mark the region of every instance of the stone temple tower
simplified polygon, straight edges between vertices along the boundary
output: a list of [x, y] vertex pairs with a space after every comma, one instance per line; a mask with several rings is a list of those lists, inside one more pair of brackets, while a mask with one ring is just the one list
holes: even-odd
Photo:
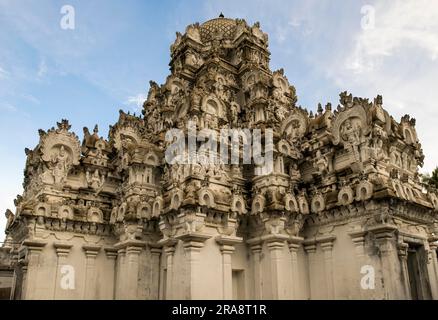
[[[268, 38], [257, 23], [251, 26], [241, 19], [229, 19], [221, 16], [201, 24], [189, 25], [184, 34], [178, 33], [171, 47], [170, 75], [162, 86], [151, 81], [149, 94], [141, 117], [120, 111], [119, 121], [110, 128], [108, 140], [100, 137], [96, 126], [92, 133], [85, 127], [82, 144], [65, 119], [48, 131], [40, 130], [40, 142], [33, 150], [26, 149], [27, 159], [24, 175], [24, 193], [15, 199], [16, 212], [7, 211], [6, 243], [1, 249], [3, 270], [10, 270], [11, 297], [15, 299], [386, 299], [438, 299], [437, 222], [438, 197], [435, 190], [426, 190], [419, 180], [418, 169], [424, 158], [415, 130], [415, 120], [407, 116], [396, 122], [384, 109], [381, 95], [371, 101], [343, 92], [337, 107], [319, 105], [315, 114], [297, 106], [297, 95], [282, 70], [270, 71], [269, 64]], [[258, 129], [264, 135], [272, 128], [272, 171], [259, 173], [259, 165], [241, 162], [245, 152], [240, 152], [238, 162], [168, 162], [165, 154], [172, 142], [165, 138], [172, 129], [178, 129], [188, 141], [190, 130]], [[214, 156], [220, 150], [210, 150], [201, 156]], [[184, 148], [183, 161], [192, 154]]]

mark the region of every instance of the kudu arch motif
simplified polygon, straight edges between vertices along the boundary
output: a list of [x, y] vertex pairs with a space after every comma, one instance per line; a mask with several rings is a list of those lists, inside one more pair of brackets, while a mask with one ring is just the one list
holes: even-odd
[[[14, 298], [65, 298], [154, 299], [235, 298], [232, 288], [234, 269], [245, 271], [244, 298], [411, 298], [406, 265], [407, 247], [414, 244], [429, 255], [435, 255], [438, 201], [436, 189], [424, 191], [417, 171], [425, 159], [415, 129], [415, 120], [406, 115], [398, 123], [384, 109], [381, 95], [371, 101], [343, 92], [337, 107], [319, 105], [315, 114], [297, 105], [296, 89], [291, 86], [282, 69], [275, 71], [269, 69], [268, 38], [257, 23], [250, 27], [243, 19], [220, 18], [188, 26], [184, 34], [179, 33], [171, 47], [170, 73], [163, 86], [151, 81], [148, 97], [143, 106], [142, 117], [121, 111], [117, 123], [110, 127], [108, 140], [99, 136], [97, 125], [91, 134], [85, 127], [82, 145], [66, 119], [47, 132], [40, 129], [40, 143], [32, 150], [26, 149], [27, 160], [24, 176], [24, 193], [16, 198], [16, 212], [7, 211], [6, 242], [10, 263], [16, 274]], [[189, 121], [197, 132], [207, 129], [219, 133], [222, 129], [259, 130], [263, 141], [266, 131], [272, 129], [272, 172], [258, 171], [259, 165], [243, 163], [242, 139], [237, 163], [200, 161], [168, 163], [165, 158], [166, 150], [172, 142], [166, 139], [166, 133], [173, 129], [181, 130], [184, 141], [189, 138]], [[360, 267], [358, 261], [381, 268], [382, 281], [376, 281], [376, 291], [363, 293], [360, 288]], [[59, 270], [65, 263], [75, 267], [75, 290], [58, 290]], [[424, 297], [438, 297], [436, 256], [426, 264], [429, 287], [424, 290]], [[212, 156], [219, 158], [219, 148], [196, 155], [196, 159]], [[184, 147], [180, 159], [190, 159], [194, 154]], [[51, 289], [36, 280], [35, 276], [53, 284]]]

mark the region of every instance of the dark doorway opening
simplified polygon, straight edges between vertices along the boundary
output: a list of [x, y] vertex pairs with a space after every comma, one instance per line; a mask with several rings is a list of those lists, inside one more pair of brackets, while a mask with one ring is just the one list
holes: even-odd
[[427, 272], [427, 254], [423, 246], [419, 245], [411, 245], [410, 243], [408, 250], [407, 265], [409, 278], [409, 282], [411, 295], [411, 299], [416, 300], [431, 299], [431, 294], [429, 280]]

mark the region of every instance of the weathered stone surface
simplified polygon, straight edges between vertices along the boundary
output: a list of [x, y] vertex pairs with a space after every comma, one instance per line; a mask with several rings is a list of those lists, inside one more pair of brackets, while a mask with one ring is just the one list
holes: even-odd
[[[171, 73], [161, 86], [152, 81], [142, 117], [120, 111], [119, 121], [111, 127], [108, 140], [99, 136], [97, 125], [91, 134], [85, 127], [82, 145], [66, 119], [47, 131], [40, 130], [40, 143], [27, 153], [23, 195], [17, 196], [15, 213], [7, 211], [6, 244], [1, 250], [0, 264], [14, 270], [13, 297], [17, 299], [209, 299], [235, 298], [266, 299], [383, 299], [438, 298], [438, 269], [436, 253], [438, 196], [435, 190], [425, 190], [418, 177], [418, 169], [424, 158], [412, 118], [404, 116], [399, 123], [385, 111], [381, 95], [371, 101], [343, 92], [337, 107], [319, 105], [315, 115], [297, 105], [296, 93], [281, 69], [273, 72], [269, 69], [268, 38], [257, 23], [250, 27], [243, 19], [219, 18], [188, 26], [185, 34], [178, 33], [171, 50]], [[256, 165], [226, 164], [169, 164], [164, 159], [167, 131], [173, 128], [188, 130], [188, 120], [194, 121], [198, 130], [227, 128], [274, 129], [274, 172], [264, 175], [255, 175]]]

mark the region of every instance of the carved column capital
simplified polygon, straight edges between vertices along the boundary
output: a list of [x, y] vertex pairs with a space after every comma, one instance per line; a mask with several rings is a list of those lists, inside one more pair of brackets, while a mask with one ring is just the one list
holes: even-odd
[[198, 251], [204, 246], [204, 242], [208, 239], [211, 238], [211, 235], [200, 233], [195, 232], [191, 232], [191, 233], [182, 234], [182, 235], [175, 237], [178, 239], [183, 241], [183, 247], [187, 250], [191, 250]]
[[104, 250], [106, 255], [108, 259], [115, 260], [117, 257], [118, 256], [117, 249], [113, 247], [105, 247]]
[[97, 256], [101, 249], [101, 246], [97, 245], [83, 245], [82, 248], [85, 253], [87, 258], [94, 258]]
[[32, 252], [41, 252], [46, 245], [48, 243], [44, 241], [34, 240], [25, 240], [22, 244], [22, 249], [21, 247], [20, 251], [25, 248]]
[[58, 257], [67, 257], [72, 247], [72, 244], [65, 243], [61, 242], [55, 242], [53, 245], [55, 249], [56, 253]]
[[215, 239], [218, 244], [220, 244], [220, 249], [222, 253], [227, 253], [232, 254], [235, 250], [235, 244], [243, 242], [243, 238], [239, 237], [236, 237], [228, 236], [221, 235], [215, 238]]
[[306, 253], [311, 254], [316, 252], [316, 245], [314, 244], [309, 244], [304, 246], [304, 251], [305, 249]]

